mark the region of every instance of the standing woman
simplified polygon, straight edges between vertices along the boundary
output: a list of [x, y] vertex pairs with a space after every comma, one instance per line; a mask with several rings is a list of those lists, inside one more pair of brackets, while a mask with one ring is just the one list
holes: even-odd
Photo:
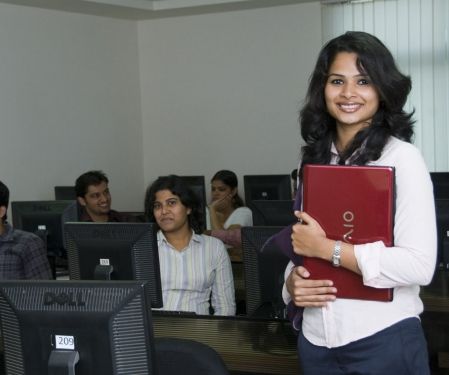
[[[304, 164], [377, 165], [395, 167], [396, 187], [394, 234], [395, 245], [389, 249], [380, 241], [358, 245], [342, 243], [340, 266], [362, 275], [364, 284], [376, 288], [394, 288], [393, 302], [368, 301], [336, 298], [332, 280], [310, 280], [313, 276], [303, 267], [287, 266], [284, 300], [304, 308], [302, 325], [298, 340], [298, 350], [304, 375], [343, 374], [429, 374], [427, 348], [419, 318], [423, 310], [423, 304], [419, 296], [420, 285], [430, 284], [435, 267], [436, 255], [436, 231], [434, 201], [430, 177], [420, 152], [410, 143], [413, 135], [411, 115], [402, 110], [411, 89], [411, 79], [399, 72], [390, 51], [375, 37], [363, 32], [348, 32], [326, 43], [320, 53], [309, 86], [305, 103], [300, 113], [301, 133], [305, 143], [299, 168], [300, 180]], [[318, 222], [306, 213], [297, 211], [296, 215], [302, 222], [293, 226], [292, 241], [294, 251], [302, 256], [317, 257], [331, 262], [339, 250], [339, 244], [328, 238]]]
[[240, 228], [244, 226], [253, 226], [252, 213], [248, 207], [245, 207], [242, 199], [238, 194], [238, 179], [234, 172], [227, 170], [220, 170], [211, 178], [211, 202], [208, 206], [208, 227], [212, 236], [222, 239], [225, 244], [230, 247], [241, 247], [240, 232]]

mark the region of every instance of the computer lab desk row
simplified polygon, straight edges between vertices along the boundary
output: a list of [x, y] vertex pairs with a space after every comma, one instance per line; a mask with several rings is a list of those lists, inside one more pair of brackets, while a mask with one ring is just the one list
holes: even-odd
[[[232, 373], [277, 374], [300, 374], [296, 349], [296, 336], [293, 332], [290, 323], [284, 320], [254, 319], [243, 317], [223, 317], [179, 315], [161, 315], [154, 313], [153, 318], [154, 336], [159, 337], [170, 337], [192, 339], [209, 345], [219, 353]], [[423, 288], [421, 295], [425, 306], [425, 310], [421, 317], [428, 343], [432, 374], [449, 374], [449, 272], [441, 272], [431, 286]]]

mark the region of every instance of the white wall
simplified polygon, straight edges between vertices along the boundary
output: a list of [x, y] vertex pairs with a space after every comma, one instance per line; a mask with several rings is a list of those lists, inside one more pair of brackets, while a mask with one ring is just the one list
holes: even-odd
[[135, 22], [32, 8], [0, 3], [0, 177], [11, 189], [11, 200], [53, 199], [53, 185], [72, 185], [79, 174], [90, 169], [103, 169], [110, 177], [115, 209], [141, 209], [143, 197], [143, 165], [137, 35], [137, 26]]
[[72, 185], [79, 174], [89, 169], [102, 169], [109, 175], [114, 208], [121, 210], [141, 210], [145, 186], [162, 173], [205, 174], [208, 181], [216, 170], [226, 168], [235, 170], [239, 175], [258, 173], [288, 173], [296, 166], [299, 149], [299, 129], [297, 123], [297, 111], [307, 85], [307, 80], [321, 44], [320, 5], [316, 3], [142, 21], [129, 21], [20, 6], [0, 3], [0, 177], [11, 189], [11, 200], [30, 200], [53, 199], [53, 185]]
[[297, 112], [306, 90], [308, 78], [321, 45], [320, 3], [306, 3], [270, 8], [142, 21], [138, 28], [142, 93], [143, 149], [144, 178], [147, 183], [160, 175], [171, 173], [190, 175], [206, 175], [207, 182], [218, 169], [232, 169], [240, 176], [248, 174], [290, 173], [297, 165], [300, 139]]

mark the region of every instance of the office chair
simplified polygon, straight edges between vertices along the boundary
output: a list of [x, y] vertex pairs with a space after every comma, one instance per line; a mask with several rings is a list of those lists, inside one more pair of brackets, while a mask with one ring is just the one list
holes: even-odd
[[158, 363], [159, 375], [229, 375], [227, 368], [219, 354], [212, 348], [202, 343], [193, 340], [173, 338], [155, 338], [155, 347], [157, 363]]

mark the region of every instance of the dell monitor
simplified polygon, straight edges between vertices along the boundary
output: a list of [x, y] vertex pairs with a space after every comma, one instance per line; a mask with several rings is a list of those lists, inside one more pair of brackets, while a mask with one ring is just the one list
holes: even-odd
[[291, 183], [291, 177], [289, 174], [281, 175], [244, 175], [244, 188], [246, 205], [252, 209], [252, 201], [257, 200], [292, 200]]
[[106, 282], [102, 281], [0, 281], [0, 317], [6, 373], [26, 375], [151, 375], [156, 374], [156, 368], [150, 304], [145, 282], [127, 281]]
[[254, 200], [251, 202], [251, 206], [253, 218], [253, 226], [287, 226], [298, 220], [297, 219], [294, 214], [293, 207], [294, 200], [288, 199], [290, 200]]
[[243, 260], [245, 275], [247, 314], [252, 317], [271, 318], [285, 318], [285, 305], [282, 298], [282, 290], [284, 282], [284, 271], [290, 259], [271, 242], [267, 242], [271, 237], [284, 228], [282, 227], [255, 227], [242, 227], [241, 232], [242, 240]]
[[153, 308], [163, 307], [156, 227], [155, 223], [78, 223], [64, 223], [70, 280], [149, 280], [149, 299]]
[[55, 199], [58, 200], [76, 200], [76, 196], [75, 187], [73, 186], [56, 186], [54, 187]]
[[58, 257], [65, 257], [65, 251], [63, 242], [62, 215], [65, 209], [73, 203], [73, 201], [67, 200], [55, 200], [53, 201], [16, 201], [11, 203], [13, 226], [17, 229], [19, 229], [37, 234], [46, 241], [48, 254], [49, 256]]

